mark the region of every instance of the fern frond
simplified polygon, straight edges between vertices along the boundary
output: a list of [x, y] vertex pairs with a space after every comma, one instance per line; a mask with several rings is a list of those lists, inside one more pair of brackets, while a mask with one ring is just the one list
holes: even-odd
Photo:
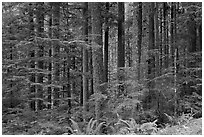
[[94, 135], [98, 134], [101, 130], [102, 126], [106, 123], [105, 122], [101, 122], [96, 128], [93, 133]]
[[74, 120], [70, 119], [71, 123], [72, 121], [72, 125], [74, 129], [73, 133], [74, 132], [76, 132], [78, 134], [82, 134], [82, 133], [78, 125]]

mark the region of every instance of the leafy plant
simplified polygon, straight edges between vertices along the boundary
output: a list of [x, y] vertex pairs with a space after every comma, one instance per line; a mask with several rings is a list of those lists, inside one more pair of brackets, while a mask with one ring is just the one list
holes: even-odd
[[189, 123], [190, 120], [193, 119], [193, 113], [191, 113], [185, 114], [183, 112], [181, 116], [177, 118], [177, 122], [180, 126], [180, 124]]
[[78, 135], [84, 135], [82, 134], [87, 135], [96, 135], [101, 134], [101, 130], [103, 126], [105, 123], [106, 122], [102, 122], [97, 125], [97, 120], [93, 120], [93, 117], [88, 123], [85, 129], [85, 131], [81, 130], [79, 127], [78, 123], [76, 122], [72, 119], [69, 120], [72, 122], [72, 130], [71, 130], [73, 134]]
[[139, 131], [139, 126], [140, 128], [139, 124], [137, 124], [135, 120], [132, 118], [128, 119], [130, 120], [125, 120], [119, 119], [119, 120], [116, 124], [116, 125], [121, 126], [123, 127], [119, 127], [119, 133], [122, 134], [133, 134]]
[[154, 133], [158, 130], [157, 127], [157, 123], [156, 125], [157, 119], [156, 120], [152, 122], [144, 123], [141, 125], [136, 122], [135, 119], [131, 118], [127, 120], [119, 119], [118, 122], [114, 125], [116, 125], [118, 130], [118, 134], [150, 134]]
[[156, 125], [157, 120], [156, 118], [156, 120], [152, 122], [144, 123], [140, 126], [140, 130], [145, 133], [149, 134], [153, 133], [157, 131], [157, 123]]

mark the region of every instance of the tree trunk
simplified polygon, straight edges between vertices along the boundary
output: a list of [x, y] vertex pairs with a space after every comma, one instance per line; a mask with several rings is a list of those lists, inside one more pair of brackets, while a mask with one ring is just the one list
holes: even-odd
[[168, 44], [167, 40], [169, 39], [167, 39], [168, 33], [168, 26], [167, 19], [168, 15], [167, 17], [168, 12], [166, 11], [168, 11], [167, 7], [167, 3], [165, 1], [163, 4], [163, 10], [164, 24], [164, 29], [163, 34], [164, 32], [164, 38], [163, 36], [164, 40], [164, 44], [163, 42], [164, 46], [164, 52], [165, 56], [164, 65], [165, 68], [168, 68]]
[[[87, 103], [88, 99], [88, 81], [87, 77], [88, 69], [88, 51], [87, 47], [83, 47], [83, 107], [84, 115], [85, 113], [88, 109]], [[86, 2], [84, 3], [83, 12], [83, 18], [84, 22], [83, 27], [83, 31], [84, 41], [88, 42], [88, 3]]]
[[89, 52], [89, 59], [90, 57], [89, 67], [91, 75], [92, 76], [90, 80], [90, 91], [89, 95], [90, 95], [94, 94], [93, 81], [93, 67], [92, 54], [92, 47]]
[[106, 14], [107, 16], [105, 18], [105, 31], [104, 42], [105, 40], [104, 47], [104, 81], [107, 82], [108, 82], [108, 55], [109, 51], [108, 53], [109, 38], [109, 24], [108, 26], [109, 22], [108, 24], [109, 16], [108, 17], [109, 13], [109, 2], [106, 2]]
[[[58, 2], [54, 3], [52, 3], [53, 7], [53, 26], [54, 26], [52, 34], [53, 34], [53, 38], [55, 39], [59, 39], [60, 35], [59, 29], [60, 15], [60, 3]], [[59, 82], [60, 78], [60, 72], [59, 67], [60, 69], [60, 65], [56, 60], [54, 63], [54, 80], [56, 83]], [[53, 53], [55, 57], [56, 55], [56, 59], [59, 60], [59, 57], [57, 57], [57, 53], [58, 55], [60, 51], [60, 48], [58, 44], [58, 41], [56, 40], [54, 41], [53, 42]], [[54, 106], [58, 106], [59, 102], [59, 88], [55, 87], [54, 90]]]
[[[179, 50], [178, 45], [176, 45], [178, 37], [177, 36], [177, 32], [178, 34], [177, 29], [177, 15], [176, 10], [177, 10], [179, 6], [179, 2], [176, 2], [175, 5], [174, 20], [174, 52], [176, 49], [176, 57], [173, 57], [177, 59], [175, 60], [179, 60]], [[177, 65], [176, 68], [176, 73], [178, 73], [179, 63], [175, 64]]]
[[[155, 41], [154, 26], [154, 4], [155, 6], [154, 2], [152, 2], [150, 3], [149, 12], [150, 10], [149, 15], [149, 47], [148, 47], [149, 49], [147, 50], [151, 51], [155, 49]], [[149, 80], [152, 80], [155, 76], [155, 56], [151, 54], [149, 54], [148, 65], [148, 76]], [[150, 89], [154, 87], [154, 82], [152, 81], [150, 82], [149, 82], [148, 86]]]
[[155, 13], [155, 49], [157, 50], [155, 56], [155, 77], [158, 77], [160, 72], [159, 73], [160, 68], [159, 63], [159, 46], [160, 42], [159, 37], [160, 39], [159, 34], [159, 22], [158, 13], [159, 9], [158, 11], [159, 3], [156, 3], [156, 5], [155, 10], [156, 8]]
[[118, 95], [122, 94], [124, 90], [124, 86], [122, 82], [123, 79], [124, 81], [124, 71], [123, 67], [125, 67], [125, 43], [124, 26], [124, 2], [118, 2], [118, 50], [117, 54], [118, 53], [117, 57], [118, 61], [117, 68], [118, 66], [118, 75], [119, 85], [120, 83], [118, 90]]
[[140, 80], [140, 70], [141, 60], [142, 46], [141, 48], [142, 44], [142, 2], [139, 2], [138, 7], [138, 26], [137, 24], [138, 28], [138, 43], [137, 41], [138, 47], [138, 80]]
[[175, 27], [174, 29], [175, 24], [174, 26], [175, 21], [174, 23], [175, 8], [175, 4], [173, 1], [171, 4], [171, 19], [170, 32], [170, 36], [171, 50], [171, 64], [175, 63], [174, 62], [174, 48], [175, 50], [174, 45], [175, 47], [174, 43], [175, 45], [174, 40], [174, 31]]
[[130, 30], [130, 26], [128, 23], [127, 28], [127, 40], [126, 38], [127, 42], [126, 53], [127, 63], [128, 61], [128, 67], [132, 67], [132, 53], [131, 55], [132, 51], [130, 40], [130, 32], [131, 34]]
[[159, 54], [160, 52], [159, 58], [160, 62], [159, 60], [159, 67], [160, 65], [159, 70], [159, 75], [162, 75], [163, 61], [164, 60], [163, 57], [163, 15], [162, 17], [163, 13], [161, 8], [159, 13], [160, 23], [160, 41]]
[[[32, 38], [34, 35], [34, 21], [33, 16], [34, 16], [33, 14], [32, 5], [30, 2], [29, 7], [29, 39], [33, 39]], [[36, 92], [36, 88], [35, 85], [31, 85], [30, 88], [30, 93], [33, 94]], [[31, 110], [35, 110], [34, 111], [36, 110], [35, 101], [31, 101], [30, 106]], [[30, 80], [32, 83], [35, 83], [35, 74], [33, 73], [31, 73]], [[29, 55], [31, 58], [35, 57], [35, 50], [31, 51], [30, 51]], [[30, 63], [30, 68], [35, 68], [35, 61], [31, 60]], [[36, 95], [31, 95], [31, 98], [34, 98], [35, 96]]]
[[[92, 20], [92, 49], [93, 67], [93, 82], [94, 94], [98, 96], [99, 95], [101, 94], [100, 84], [104, 83], [103, 82], [103, 59], [102, 42], [102, 27], [101, 10], [101, 3], [97, 2], [93, 2], [95, 3], [91, 3], [91, 7], [92, 11], [91, 10]], [[95, 113], [96, 119], [99, 123], [99, 121], [101, 114], [101, 110], [100, 99], [96, 97], [95, 100]]]
[[198, 38], [199, 40], [198, 51], [202, 51], [202, 23], [201, 23], [198, 28]]
[[196, 52], [196, 33], [197, 35], [196, 30], [196, 21], [194, 20], [194, 16], [190, 14], [189, 16], [188, 27], [188, 34], [190, 38], [189, 37], [189, 42], [188, 51], [191, 52]]
[[[50, 87], [52, 86], [48, 87], [48, 101], [49, 103], [47, 107], [49, 108], [47, 109], [51, 109], [53, 105], [52, 96], [52, 87]], [[51, 30], [52, 24], [52, 17], [50, 14], [48, 17], [49, 24], [48, 27], [48, 34], [49, 38], [52, 38], [52, 28]], [[49, 43], [50, 47], [48, 52], [50, 53], [48, 53], [49, 55], [47, 56], [52, 57], [52, 49], [53, 51], [51, 40]], [[51, 60], [48, 64], [48, 71], [52, 72], [52, 69], [53, 65]], [[48, 75], [48, 84], [52, 84], [52, 73], [51, 73], [49, 74]], [[52, 9], [52, 5], [53, 4], [49, 3], [50, 9]]]
[[[72, 61], [72, 68], [74, 71], [78, 71], [75, 69], [77, 69], [76, 64], [76, 58], [77, 57], [73, 56]], [[72, 82], [72, 93], [75, 93], [76, 91], [76, 82], [74, 79]], [[76, 50], [76, 46], [73, 46], [72, 48], [72, 52], [73, 54]], [[71, 91], [71, 90], [70, 89], [70, 91]], [[72, 96], [72, 95], [71, 94], [71, 96]], [[70, 105], [70, 107], [71, 107], [71, 106]]]
[[71, 101], [71, 95], [70, 80], [70, 67], [71, 63], [70, 65], [71, 61], [69, 54], [70, 50], [71, 50], [70, 47], [69, 48], [65, 50], [67, 54], [67, 65], [66, 63], [67, 69], [67, 84], [66, 88], [67, 92], [67, 97], [69, 98], [68, 101], [68, 114], [71, 114], [71, 110], [72, 106]]
[[[89, 81], [90, 84], [89, 85], [90, 89], [89, 94], [90, 97], [93, 93], [94, 95], [93, 81], [93, 67], [92, 52], [92, 46], [89, 50], [89, 54], [88, 52], [89, 58], [88, 56], [89, 60], [89, 66], [88, 64], [89, 68], [89, 71], [91, 75], [91, 77]], [[92, 26], [90, 25], [88, 29], [88, 32], [92, 32]], [[91, 43], [92, 39], [88, 39], [90, 40], [87, 42]]]
[[[38, 3], [37, 6], [37, 13], [36, 17], [38, 18], [36, 18], [37, 24], [37, 36], [39, 37], [43, 37], [44, 27], [44, 3]], [[40, 43], [38, 46], [39, 50], [38, 48], [38, 55], [36, 56], [40, 57], [43, 57], [44, 55], [44, 47], [43, 43]], [[40, 85], [38, 85], [37, 92], [38, 98], [43, 98], [43, 87]], [[37, 77], [37, 82], [41, 84], [43, 83], [43, 75], [44, 75], [43, 73], [39, 73]], [[39, 69], [43, 69], [43, 62], [44, 64], [43, 60], [39, 60], [37, 63], [38, 70]], [[37, 106], [39, 110], [42, 110], [43, 105], [43, 101], [42, 100], [38, 100], [38, 102]]]
[[118, 65], [116, 66], [121, 67], [125, 67], [125, 44], [124, 29], [124, 2], [119, 2], [118, 5], [118, 17], [119, 15], [118, 20]]

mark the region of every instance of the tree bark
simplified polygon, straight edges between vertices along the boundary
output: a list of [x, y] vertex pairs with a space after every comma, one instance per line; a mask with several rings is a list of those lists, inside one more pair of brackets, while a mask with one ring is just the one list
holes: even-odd
[[[151, 51], [155, 49], [155, 41], [154, 26], [154, 4], [155, 6], [154, 2], [151, 2], [149, 8], [149, 12], [150, 10], [149, 15], [149, 45], [148, 50]], [[152, 80], [155, 76], [155, 56], [151, 54], [149, 54], [148, 65], [148, 76], [149, 80]], [[152, 81], [153, 82], [149, 82], [148, 86], [150, 89], [154, 87], [154, 82]]]
[[196, 46], [197, 48], [196, 43], [196, 33], [197, 35], [196, 30], [196, 21], [194, 20], [194, 16], [190, 14], [189, 16], [188, 27], [188, 34], [190, 38], [189, 37], [189, 42], [188, 51], [191, 52], [196, 52]]
[[[59, 29], [60, 21], [60, 3], [58, 2], [54, 3], [52, 3], [53, 7], [53, 26], [54, 26], [52, 34], [54, 39], [59, 39], [60, 35]], [[60, 72], [59, 67], [60, 69], [60, 65], [56, 60], [54, 63], [54, 80], [56, 83], [59, 82], [60, 78]], [[57, 55], [60, 51], [60, 46], [59, 48], [58, 41], [56, 40], [54, 41], [53, 42], [53, 53], [55, 57], [56, 55], [56, 59], [59, 60], [59, 57]], [[54, 106], [58, 106], [59, 104], [59, 88], [55, 87], [54, 88]], [[68, 92], [70, 92], [69, 90]]]
[[91, 72], [90, 86], [90, 91], [89, 95], [90, 95], [94, 94], [93, 81], [93, 66], [92, 53], [92, 47], [89, 52], [89, 59], [90, 57], [89, 61], [90, 60], [89, 64], [90, 74]]
[[124, 2], [119, 2], [118, 5], [118, 17], [119, 15], [118, 20], [118, 65], [116, 66], [121, 67], [125, 67], [125, 44], [124, 29]]
[[198, 28], [198, 36], [199, 40], [198, 51], [202, 51], [202, 23], [201, 23]]
[[[87, 47], [83, 47], [83, 107], [84, 115], [85, 113], [88, 109], [87, 103], [88, 99], [88, 81], [87, 77], [88, 69], [88, 51]], [[83, 31], [84, 41], [87, 42], [88, 42], [88, 3], [86, 2], [84, 3], [83, 12], [83, 18], [84, 22], [83, 27]]]
[[171, 50], [171, 64], [175, 63], [174, 62], [174, 45], [175, 47], [174, 43], [175, 45], [174, 40], [174, 31], [175, 27], [174, 29], [175, 24], [174, 26], [175, 21], [174, 23], [175, 8], [175, 3], [172, 2], [171, 5], [171, 19], [170, 32], [170, 36]]
[[[47, 107], [49, 108], [47, 109], [51, 109], [53, 105], [52, 96], [52, 87], [50, 87], [52, 86], [48, 87], [48, 101], [49, 103]], [[50, 74], [48, 74], [48, 84], [52, 84], [52, 72], [51, 74], [52, 70], [53, 64], [51, 60], [48, 64], [48, 71], [50, 71]], [[52, 24], [52, 17], [50, 14], [48, 17], [49, 24], [48, 25], [48, 34], [49, 38], [52, 38], [52, 28], [51, 30]], [[52, 57], [52, 50], [53, 50], [52, 46], [52, 42], [50, 40], [49, 45], [50, 45], [48, 53], [49, 55], [47, 56]], [[53, 4], [49, 3], [50, 9], [52, 9], [52, 5]]]
[[108, 17], [109, 13], [109, 2], [106, 2], [106, 14], [107, 16], [105, 18], [105, 31], [104, 42], [105, 40], [104, 45], [104, 81], [107, 82], [108, 82], [108, 55], [109, 51], [108, 53], [109, 38], [109, 24], [108, 26], [109, 22], [108, 24], [109, 16]]
[[160, 62], [159, 60], [159, 67], [160, 65], [159, 70], [159, 75], [162, 75], [163, 61], [164, 60], [163, 57], [163, 13], [161, 8], [159, 13], [160, 23], [160, 41], [159, 54], [160, 52], [159, 58]]
[[168, 15], [167, 17], [168, 12], [166, 11], [168, 11], [167, 7], [167, 3], [165, 1], [163, 4], [163, 10], [164, 24], [163, 28], [164, 26], [164, 32], [163, 30], [164, 35], [163, 40], [164, 38], [164, 44], [163, 42], [164, 46], [164, 52], [165, 56], [164, 65], [165, 68], [168, 68], [168, 41], [167, 43], [168, 39], [167, 40], [168, 32], [168, 26], [167, 19]]
[[158, 11], [159, 5], [159, 3], [156, 3], [155, 8], [156, 9], [155, 12], [155, 48], [157, 51], [156, 50], [155, 61], [155, 77], [158, 77], [160, 72], [159, 69], [160, 71], [159, 60], [159, 47], [160, 41], [159, 37], [160, 39], [159, 34], [159, 18], [157, 17], [159, 17], [158, 13], [159, 9]]
[[117, 63], [118, 71], [118, 79], [119, 83], [118, 92], [118, 96], [123, 93], [124, 89], [124, 84], [123, 86], [122, 80], [124, 80], [124, 69], [120, 69], [124, 67], [125, 67], [125, 43], [124, 26], [124, 2], [118, 2], [118, 49], [117, 53], [118, 53], [117, 57], [118, 61]]
[[[96, 95], [100, 95], [101, 93], [100, 84], [104, 83], [103, 82], [103, 60], [102, 43], [102, 28], [101, 11], [101, 3], [96, 2], [92, 2], [94, 3], [91, 3], [91, 7], [92, 11], [91, 10], [92, 20], [92, 50], [93, 68], [93, 82], [94, 94]], [[99, 121], [101, 114], [101, 109], [100, 100], [99, 98], [95, 98], [95, 113], [96, 119], [99, 123]]]
[[128, 61], [128, 67], [132, 67], [132, 50], [130, 40], [130, 32], [131, 34], [130, 30], [130, 26], [128, 23], [127, 28], [127, 32], [126, 30], [127, 34], [127, 40], [126, 38], [127, 42], [126, 53], [127, 63]]
[[140, 80], [140, 70], [141, 60], [142, 46], [142, 2], [139, 2], [138, 7], [138, 43], [137, 41], [138, 47], [138, 80]]
[[[44, 29], [44, 3], [38, 3], [37, 6], [37, 13], [36, 17], [38, 18], [36, 18], [37, 24], [37, 36], [39, 37], [43, 37]], [[40, 43], [38, 48], [39, 48], [37, 57], [43, 57], [44, 55], [44, 47], [43, 43]], [[38, 85], [37, 92], [38, 98], [43, 98], [43, 87], [40, 85]], [[43, 83], [43, 79], [44, 75], [43, 73], [39, 73], [37, 77], [37, 82], [41, 84]], [[37, 63], [37, 67], [40, 69], [43, 69], [43, 64], [44, 64], [43, 60], [39, 60]], [[37, 106], [39, 110], [42, 110], [43, 105], [43, 101], [41, 100], [36, 101], [38, 102]]]
[[[29, 6], [29, 39], [33, 39], [32, 38], [34, 35], [34, 22], [33, 15], [34, 17], [33, 13], [34, 15], [32, 8], [32, 3], [30, 3]], [[36, 109], [35, 101], [34, 100], [30, 102], [30, 106], [31, 110], [35, 111]], [[35, 85], [31, 85], [30, 88], [30, 93], [32, 94], [36, 92], [36, 88]], [[30, 81], [33, 83], [35, 83], [35, 74], [32, 73], [30, 77]], [[29, 55], [31, 58], [35, 57], [35, 50], [31, 51], [30, 51]], [[35, 68], [35, 61], [31, 60], [30, 63], [30, 68]], [[32, 95], [31, 98], [34, 98], [35, 96], [36, 95]]]

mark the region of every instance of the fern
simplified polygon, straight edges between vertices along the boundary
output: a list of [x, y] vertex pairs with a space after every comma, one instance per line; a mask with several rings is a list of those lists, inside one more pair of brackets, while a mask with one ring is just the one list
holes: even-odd
[[82, 133], [78, 125], [78, 123], [71, 119], [69, 120], [72, 122], [73, 130], [73, 134], [79, 135], [83, 134]]
[[89, 135], [96, 135], [100, 134], [101, 130], [103, 126], [104, 124], [105, 126], [105, 122], [102, 122], [97, 125], [97, 120], [93, 120], [93, 117], [88, 123], [86, 128], [84, 132], [79, 128], [78, 123], [71, 119], [70, 119], [72, 123], [72, 130], [69, 130], [75, 135], [84, 135], [82, 134]]
[[141, 131], [146, 133], [149, 134], [153, 133], [157, 131], [157, 127], [155, 126], [157, 126], [156, 121], [157, 123], [157, 118], [156, 120], [152, 122], [144, 123], [140, 126], [140, 129]]
[[128, 120], [119, 119], [117, 123], [115, 124], [121, 127], [118, 128], [120, 129], [118, 129], [120, 134], [131, 134], [135, 133], [139, 131], [139, 124], [135, 123], [137, 122], [132, 118], [131, 118]]

